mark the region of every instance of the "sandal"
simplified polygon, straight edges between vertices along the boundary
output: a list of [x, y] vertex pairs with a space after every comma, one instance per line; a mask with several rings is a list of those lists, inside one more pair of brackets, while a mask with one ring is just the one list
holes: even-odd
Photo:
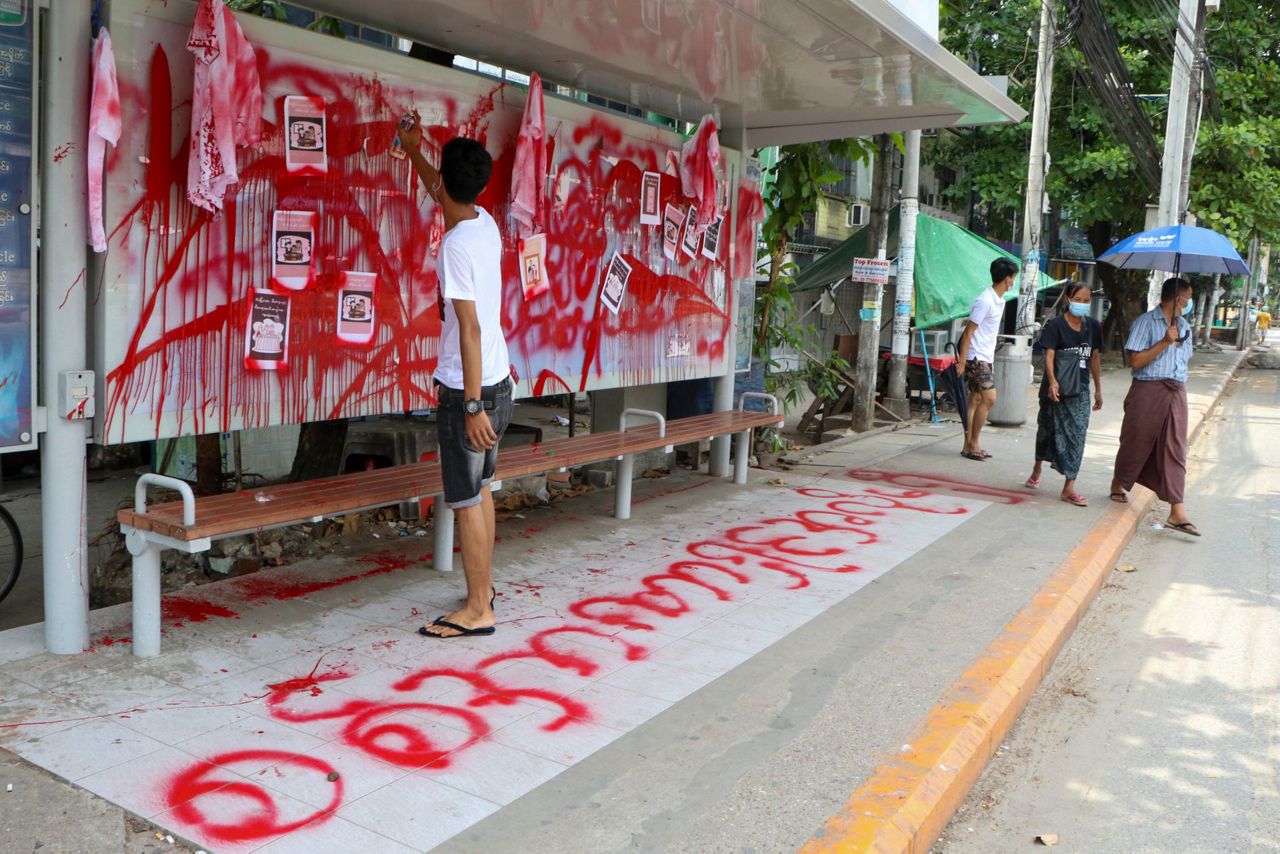
[[1117, 503], [1125, 504], [1129, 503], [1126, 492], [1112, 492], [1110, 495], [1110, 500]]
[[985, 461], [986, 458], [980, 452], [961, 451], [961, 456], [967, 459], [978, 461]]
[[982, 459], [991, 459], [994, 455], [984, 450], [976, 452], [981, 456]]
[[1025, 482], [1024, 486], [1029, 489], [1037, 489], [1040, 483], [1040, 478], [1036, 477], [1032, 477]]
[[1088, 505], [1087, 498], [1079, 493], [1073, 493], [1069, 495], [1060, 496], [1062, 501], [1081, 507], [1087, 507]]
[[472, 628], [468, 628], [449, 621], [441, 617], [433, 621], [432, 625], [452, 630], [459, 634], [449, 635], [438, 634], [429, 630], [427, 626], [419, 627], [417, 631], [422, 636], [445, 640], [461, 637], [493, 635], [496, 631], [496, 627], [492, 626]]
[[1197, 537], [1203, 536], [1198, 530], [1194, 524], [1188, 521], [1183, 523], [1166, 523], [1168, 527], [1172, 528], [1186, 534]]

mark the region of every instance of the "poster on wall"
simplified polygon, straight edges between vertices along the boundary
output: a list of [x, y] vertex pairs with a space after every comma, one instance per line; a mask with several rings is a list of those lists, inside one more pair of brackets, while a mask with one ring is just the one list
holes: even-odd
[[614, 314], [618, 313], [625, 291], [627, 283], [632, 273], [632, 266], [615, 251], [607, 268], [601, 292], [601, 299], [604, 303]]
[[535, 234], [521, 240], [519, 249], [520, 271], [522, 290], [525, 300], [531, 300], [549, 291], [549, 281], [545, 269], [546, 234]]
[[376, 332], [375, 305], [374, 295], [378, 276], [374, 273], [343, 271], [341, 275], [338, 296], [337, 336], [341, 341], [352, 344], [368, 344], [374, 339]]
[[287, 364], [291, 296], [250, 289], [248, 315], [245, 334], [245, 367], [251, 370], [276, 370]]
[[0, 64], [0, 204], [0, 452], [36, 447], [36, 433], [33, 421], [35, 402], [33, 378], [36, 309], [32, 279], [32, 193], [33, 83], [33, 24], [30, 3], [25, 0], [9, 0], [0, 4], [0, 48], [6, 60]]
[[719, 249], [720, 233], [723, 222], [722, 216], [707, 226], [703, 236], [701, 254], [705, 257], [713, 261], [717, 260], [719, 256]]
[[645, 172], [642, 177], [641, 188], [640, 225], [657, 225], [661, 223], [662, 217], [660, 199], [660, 190], [661, 174], [656, 172]]
[[323, 99], [305, 96], [287, 96], [284, 103], [285, 145], [286, 170], [291, 174], [320, 176], [328, 174], [326, 104]]
[[681, 230], [685, 220], [684, 212], [670, 204], [666, 204], [663, 227], [663, 248], [664, 256], [670, 261], [675, 261], [677, 247], [680, 241]]
[[695, 230], [697, 218], [697, 206], [690, 206], [684, 222], [683, 235], [681, 241], [681, 248], [684, 254], [691, 258], [696, 257], [700, 251], [701, 237]]
[[273, 216], [272, 241], [272, 284], [281, 289], [297, 291], [307, 288], [314, 279], [313, 253], [315, 233], [316, 213], [307, 211], [276, 211]]

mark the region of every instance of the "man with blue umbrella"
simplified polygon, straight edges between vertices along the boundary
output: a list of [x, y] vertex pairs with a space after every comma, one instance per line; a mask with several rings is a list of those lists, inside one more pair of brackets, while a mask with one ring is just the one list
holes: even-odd
[[1134, 378], [1124, 404], [1124, 418], [1111, 489], [1111, 500], [1127, 504], [1127, 494], [1136, 482], [1146, 486], [1171, 505], [1167, 526], [1195, 537], [1202, 535], [1186, 515], [1184, 501], [1186, 469], [1188, 408], [1185, 385], [1192, 351], [1191, 326], [1185, 316], [1193, 309], [1192, 286], [1176, 274], [1186, 272], [1249, 275], [1247, 267], [1227, 238], [1208, 229], [1183, 225], [1160, 227], [1126, 238], [1099, 257], [1099, 261], [1124, 269], [1173, 270], [1174, 276], [1163, 283], [1159, 304], [1133, 322], [1126, 345]]

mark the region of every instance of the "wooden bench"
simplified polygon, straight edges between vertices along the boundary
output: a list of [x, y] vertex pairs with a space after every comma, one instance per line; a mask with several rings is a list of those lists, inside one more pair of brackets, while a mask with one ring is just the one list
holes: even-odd
[[[410, 464], [196, 499], [187, 482], [157, 474], [145, 474], [137, 480], [134, 509], [118, 511], [118, 522], [132, 557], [133, 651], [136, 656], [154, 656], [160, 653], [161, 607], [160, 555], [165, 548], [193, 554], [208, 551], [214, 540], [357, 512], [435, 496], [434, 563], [436, 570], [452, 570], [453, 512], [445, 506], [438, 462]], [[783, 424], [779, 402], [771, 395], [748, 393], [741, 396], [738, 409], [669, 421], [656, 412], [630, 409], [623, 411], [619, 430], [502, 449], [493, 487], [498, 488], [503, 479], [539, 474], [614, 458], [617, 462], [614, 516], [629, 519], [634, 454], [735, 434], [734, 483], [746, 483], [751, 430]], [[182, 500], [148, 506], [146, 496], [149, 485], [164, 486], [179, 492]], [[762, 399], [768, 404], [768, 412], [745, 410], [748, 399]], [[652, 422], [632, 427], [633, 420]]]

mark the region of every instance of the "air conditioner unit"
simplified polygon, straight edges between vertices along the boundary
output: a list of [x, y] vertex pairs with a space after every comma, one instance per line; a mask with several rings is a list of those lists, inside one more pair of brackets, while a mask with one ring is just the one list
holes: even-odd
[[849, 227], [858, 227], [866, 225], [869, 219], [869, 206], [862, 204], [850, 204], [847, 209], [846, 224]]
[[[924, 344], [928, 350], [928, 356], [932, 358], [943, 354], [948, 338], [948, 332], [944, 330], [923, 330]], [[910, 356], [923, 356], [921, 349], [921, 330], [912, 327], [911, 333]]]

